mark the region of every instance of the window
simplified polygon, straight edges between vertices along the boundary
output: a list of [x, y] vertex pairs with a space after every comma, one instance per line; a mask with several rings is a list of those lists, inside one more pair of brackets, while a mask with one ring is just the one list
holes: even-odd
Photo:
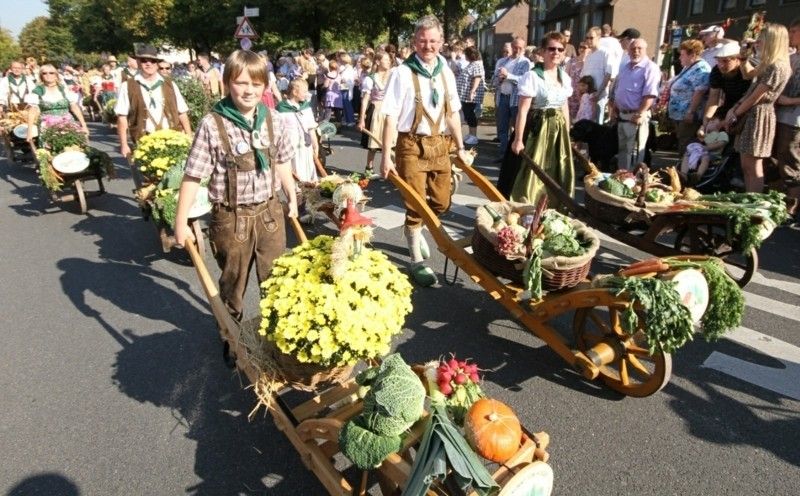
[[737, 4], [737, 0], [721, 0], [720, 3], [719, 12], [723, 12], [727, 10], [735, 9]]
[[748, 0], [748, 7], [755, 7], [762, 6], [766, 4], [766, 0]]
[[703, 13], [704, 1], [702, 0], [690, 0], [689, 5], [689, 15], [698, 15]]
[[603, 11], [601, 10], [595, 10], [592, 14], [592, 26], [602, 26], [603, 22]]

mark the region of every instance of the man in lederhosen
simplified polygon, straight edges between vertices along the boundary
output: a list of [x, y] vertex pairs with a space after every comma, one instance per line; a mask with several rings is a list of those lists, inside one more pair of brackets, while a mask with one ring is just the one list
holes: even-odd
[[[442, 43], [442, 28], [435, 16], [425, 16], [416, 25], [414, 40], [415, 52], [393, 71], [388, 81], [381, 112], [385, 117], [382, 156], [382, 173], [386, 178], [394, 171], [403, 179], [423, 198], [427, 198], [431, 208], [438, 216], [449, 209], [451, 195], [451, 166], [449, 153], [454, 144], [462, 161], [469, 161], [462, 140], [459, 112], [461, 105], [456, 89], [455, 78], [446, 61], [439, 53]], [[423, 263], [429, 255], [429, 249], [421, 231], [421, 216], [406, 203], [405, 231], [411, 260], [410, 272], [415, 282], [421, 286], [431, 286], [437, 282], [436, 274]], [[396, 134], [396, 167], [390, 157], [391, 147]]]
[[32, 77], [27, 77], [24, 73], [25, 66], [22, 62], [16, 60], [12, 62], [9, 74], [0, 80], [0, 116], [4, 115], [7, 110], [12, 111], [21, 110], [27, 106], [24, 102], [25, 96], [35, 88], [36, 84]]
[[[117, 131], [120, 142], [120, 153], [130, 161], [131, 151], [128, 140], [128, 134], [135, 145], [141, 137], [160, 129], [170, 129], [181, 130], [191, 137], [192, 133], [188, 113], [189, 108], [175, 83], [171, 81], [166, 81], [158, 74], [158, 63], [162, 60], [154, 46], [145, 45], [137, 48], [135, 55], [139, 66], [139, 72], [120, 87], [117, 102], [114, 110], [117, 116]], [[138, 171], [132, 167], [133, 178], [137, 188], [141, 186], [141, 179]]]

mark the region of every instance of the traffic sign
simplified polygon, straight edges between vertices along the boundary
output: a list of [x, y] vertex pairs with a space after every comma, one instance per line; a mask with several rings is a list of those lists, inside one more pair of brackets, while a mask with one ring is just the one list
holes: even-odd
[[244, 7], [244, 16], [249, 17], [259, 17], [259, 13], [260, 9], [258, 7], [252, 8]]
[[237, 27], [235, 32], [234, 37], [239, 38], [257, 38], [258, 36], [256, 32], [250, 23], [247, 17], [244, 17], [241, 23]]
[[240, 41], [240, 47], [244, 50], [250, 50], [251, 47], [252, 49], [252, 42], [250, 38], [241, 38]]

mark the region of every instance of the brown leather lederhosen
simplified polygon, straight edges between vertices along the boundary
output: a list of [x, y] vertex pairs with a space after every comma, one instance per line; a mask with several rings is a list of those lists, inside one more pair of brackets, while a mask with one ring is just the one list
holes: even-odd
[[[412, 71], [412, 77], [415, 93], [415, 113], [410, 132], [399, 132], [395, 151], [398, 174], [423, 198], [429, 197], [428, 204], [438, 216], [448, 210], [450, 205], [451, 179], [451, 167], [449, 154], [452, 142], [451, 137], [440, 133], [440, 128], [443, 118], [451, 113], [447, 83], [443, 75], [444, 89], [444, 107], [435, 121], [423, 106], [418, 75]], [[419, 214], [413, 210], [409, 204], [405, 202], [406, 212], [405, 225], [412, 227], [420, 225], [422, 220]], [[419, 124], [424, 117], [431, 130], [431, 136], [417, 134]]]
[[[282, 207], [275, 192], [275, 168], [271, 167], [270, 199], [259, 203], [242, 205], [238, 203], [238, 172], [250, 172], [256, 169], [256, 159], [254, 150], [235, 156], [222, 117], [215, 113], [214, 118], [218, 131], [218, 136], [225, 152], [226, 186], [223, 201], [214, 203], [209, 230], [209, 239], [212, 251], [222, 272], [219, 281], [221, 297], [231, 315], [240, 320], [243, 312], [243, 301], [251, 267], [254, 259], [259, 283], [268, 277], [274, 260], [284, 252], [286, 245], [286, 239]], [[268, 112], [267, 119], [270, 144], [274, 143], [272, 119]]]

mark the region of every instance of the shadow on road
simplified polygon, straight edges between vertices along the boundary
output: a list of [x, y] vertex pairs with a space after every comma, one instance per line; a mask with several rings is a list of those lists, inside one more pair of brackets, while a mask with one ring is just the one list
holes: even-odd
[[79, 496], [81, 493], [78, 486], [68, 478], [61, 474], [49, 472], [45, 472], [27, 477], [13, 486], [6, 494], [6, 496], [33, 496], [37, 495], [60, 496]]

